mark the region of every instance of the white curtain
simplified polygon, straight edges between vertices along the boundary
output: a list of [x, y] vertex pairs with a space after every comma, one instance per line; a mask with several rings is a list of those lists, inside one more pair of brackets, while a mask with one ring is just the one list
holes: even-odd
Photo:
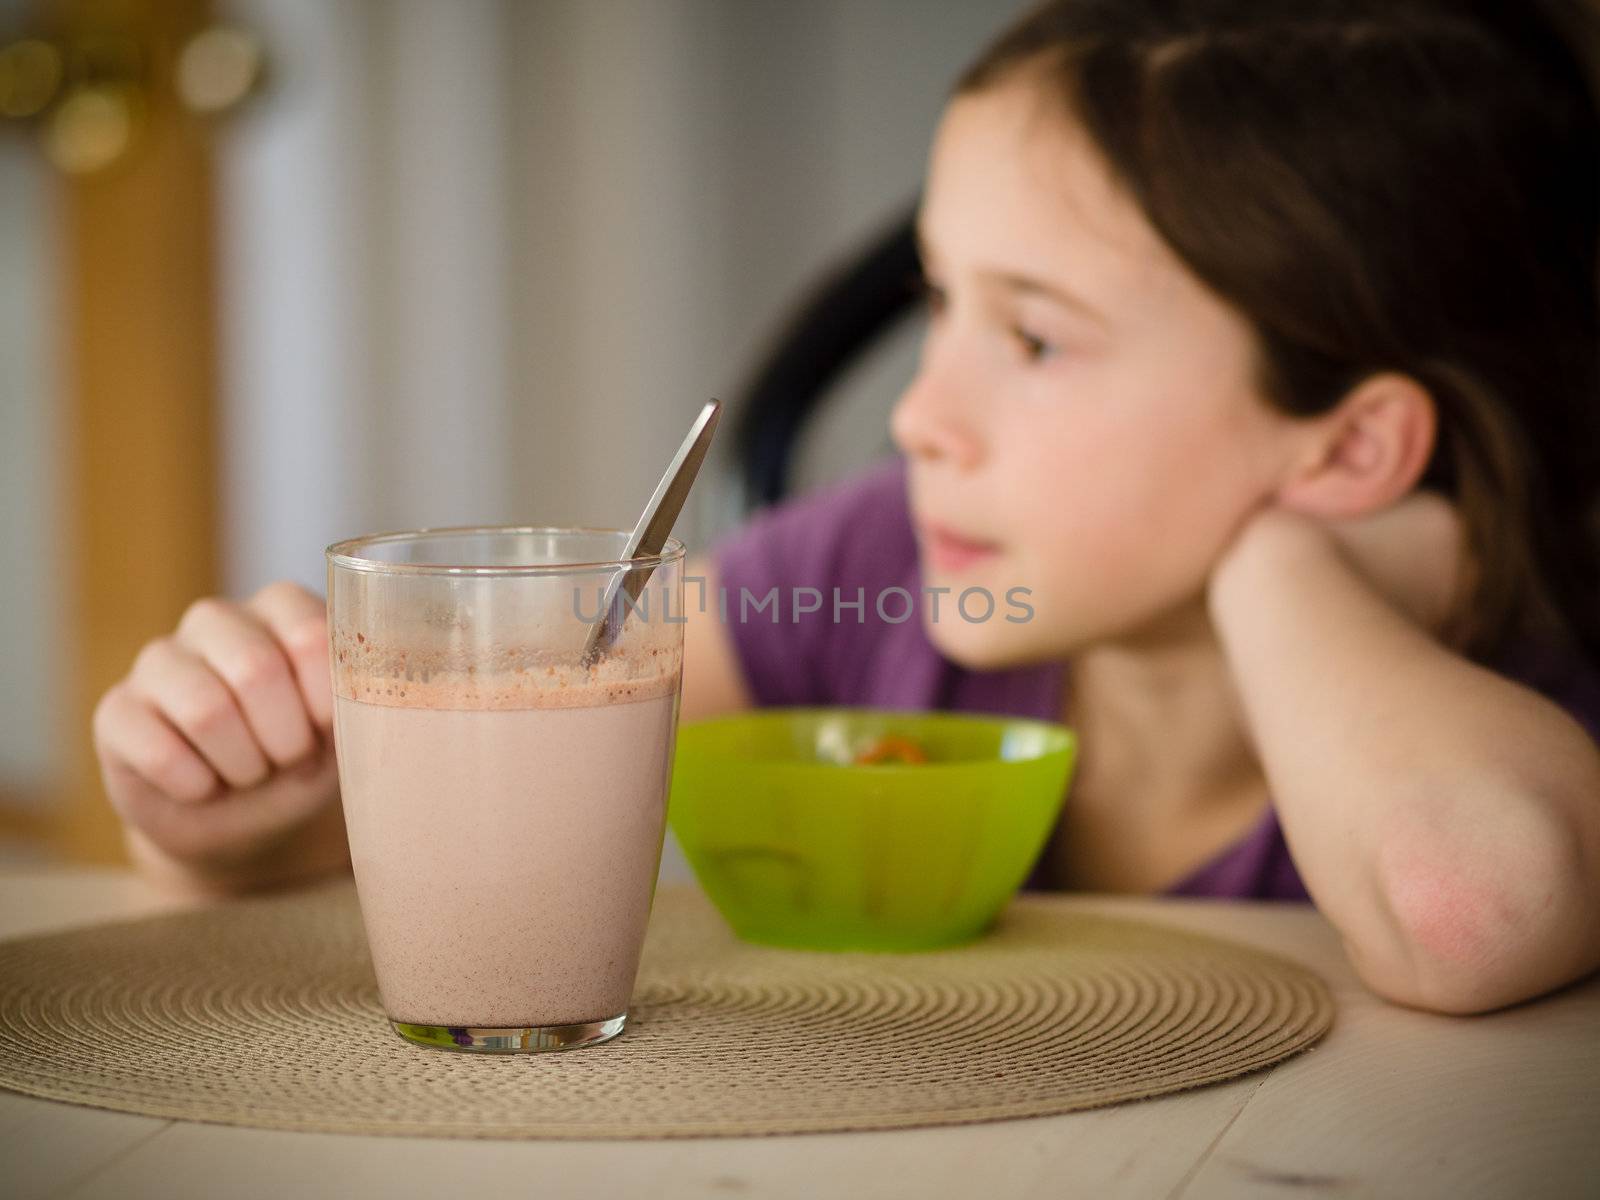
[[[61, 540], [64, 536], [58, 391], [56, 368], [54, 178], [33, 140], [13, 135], [0, 141], [0, 548], [6, 561], [0, 582], [0, 784], [11, 799], [43, 804], [61, 767], [59, 716], [66, 686], [58, 665], [65, 650], [58, 618], [63, 602]], [[23, 13], [17, 0], [0, 0], [0, 28], [13, 28]]]
[[[338, 537], [378, 528], [471, 522], [629, 524], [697, 406], [735, 387], [801, 286], [914, 195], [944, 92], [959, 67], [1019, 5], [1010, 0], [517, 0], [232, 0], [228, 16], [262, 32], [272, 53], [275, 87], [223, 142], [227, 583], [240, 592], [281, 576], [321, 584], [320, 547]], [[802, 480], [826, 479], [884, 450], [883, 415], [910, 367], [908, 338], [861, 372], [811, 439], [819, 448]], [[717, 476], [700, 490], [684, 531], [701, 544], [733, 519], [734, 492]]]

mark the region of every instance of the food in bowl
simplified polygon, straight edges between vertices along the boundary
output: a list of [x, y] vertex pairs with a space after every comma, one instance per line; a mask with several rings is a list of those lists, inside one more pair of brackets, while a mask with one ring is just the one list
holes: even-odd
[[872, 765], [880, 763], [896, 762], [906, 764], [917, 764], [928, 762], [926, 753], [918, 742], [906, 736], [885, 735], [875, 739], [856, 754], [852, 761], [853, 765]]

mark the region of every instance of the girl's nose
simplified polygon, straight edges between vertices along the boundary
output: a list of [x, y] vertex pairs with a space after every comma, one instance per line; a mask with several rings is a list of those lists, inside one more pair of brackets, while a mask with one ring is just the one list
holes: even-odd
[[890, 429], [895, 443], [907, 457], [928, 460], [942, 460], [948, 465], [967, 470], [977, 466], [982, 457], [982, 442], [971, 419], [971, 409], [958, 394], [953, 394], [949, 382], [926, 361], [901, 395], [891, 414]]

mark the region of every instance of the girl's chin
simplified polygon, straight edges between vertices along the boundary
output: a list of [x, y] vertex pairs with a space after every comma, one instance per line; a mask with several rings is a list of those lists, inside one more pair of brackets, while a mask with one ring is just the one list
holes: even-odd
[[923, 627], [929, 641], [943, 657], [963, 668], [978, 671], [999, 670], [1046, 661], [1052, 657], [1047, 648], [1039, 646], [1025, 624], [1007, 623], [1003, 606], [999, 606], [989, 621], [966, 621], [954, 611], [942, 612], [935, 622], [924, 609]]

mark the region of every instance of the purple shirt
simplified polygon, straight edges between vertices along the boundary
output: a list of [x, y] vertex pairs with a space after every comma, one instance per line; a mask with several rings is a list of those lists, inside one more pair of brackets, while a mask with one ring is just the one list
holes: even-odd
[[[1066, 667], [1057, 662], [993, 671], [967, 670], [944, 659], [927, 638], [917, 609], [908, 609], [909, 598], [921, 596], [921, 574], [907, 503], [903, 460], [895, 458], [839, 485], [763, 512], [717, 547], [716, 556], [726, 603], [726, 624], [754, 701], [761, 706], [846, 705], [905, 710], [955, 710], [1059, 720], [1065, 695]], [[1168, 895], [1293, 900], [1309, 900], [1271, 804], [1250, 832], [1167, 890]], [[1564, 658], [1522, 651], [1504, 672], [1557, 699], [1600, 740], [1600, 679]], [[1025, 887], [1051, 888], [1048, 855], [1041, 855]], [[941, 620], [956, 618], [953, 595], [942, 596]], [[756, 609], [775, 587], [776, 601]]]

